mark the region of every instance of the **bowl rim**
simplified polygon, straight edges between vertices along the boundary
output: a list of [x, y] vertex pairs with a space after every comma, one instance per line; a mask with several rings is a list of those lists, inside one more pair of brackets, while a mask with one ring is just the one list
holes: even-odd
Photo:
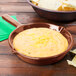
[[32, 6], [38, 9], [49, 12], [58, 13], [76, 13], [76, 11], [63, 11], [51, 10], [39, 7], [40, 6], [37, 6], [34, 4], [29, 0], [26, 1]]
[[[66, 50], [63, 52], [59, 54], [53, 56], [43, 57], [35, 57], [29, 56], [22, 54], [15, 50], [11, 42], [11, 37], [14, 32], [19, 28], [23, 26], [28, 26], [34, 24], [42, 24], [51, 25], [49, 24], [51, 23], [30, 23], [28, 24], [24, 24], [13, 31], [10, 35], [8, 41], [9, 44], [12, 49], [13, 52], [13, 50], [16, 51], [12, 53], [14, 53], [18, 55], [21, 55], [23, 57], [35, 60], [43, 60], [52, 58], [56, 58], [57, 57], [65, 54], [70, 51], [73, 46], [74, 42], [72, 35], [66, 30], [68, 29], [65, 29], [68, 33], [70, 36], [71, 42], [68, 46], [67, 50]], [[64, 27], [53, 24], [51, 24], [52, 25], [64, 28]]]

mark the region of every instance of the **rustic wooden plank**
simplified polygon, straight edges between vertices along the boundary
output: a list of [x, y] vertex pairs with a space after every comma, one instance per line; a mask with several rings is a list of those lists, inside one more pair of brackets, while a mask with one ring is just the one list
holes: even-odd
[[[47, 20], [43, 18], [42, 18], [36, 13], [35, 12], [31, 13], [30, 12], [28, 13], [14, 13], [10, 12], [12, 13], [8, 12], [9, 13], [3, 12], [5, 13], [0, 13], [0, 16], [4, 15], [3, 14], [16, 15], [19, 22], [23, 24], [26, 24], [36, 22], [45, 22], [54, 23], [55, 25], [55, 22], [53, 21]], [[56, 24], [58, 24], [57, 21]]]
[[[8, 68], [21, 67], [19, 68], [25, 67], [30, 67], [30, 64], [27, 63], [19, 59], [16, 55], [12, 54], [13, 55], [0, 55], [0, 68], [4, 68], [4, 67]], [[1, 66], [1, 64], [2, 64], [2, 65]], [[7, 64], [8, 64], [8, 65], [7, 66]], [[27, 65], [28, 66], [26, 66], [26, 65]]]
[[[23, 61], [16, 56], [17, 55], [11, 54], [13, 55], [0, 55], [0, 68], [16, 68], [14, 67], [19, 68], [19, 67], [22, 68], [23, 67], [28, 68], [26, 67], [30, 68], [29, 67], [33, 68], [37, 67], [38, 68], [43, 68], [43, 69], [47, 67], [47, 70], [49, 66], [51, 69], [53, 68], [52, 67], [56, 67], [56, 68], [54, 68], [52, 69], [56, 69], [57, 67], [58, 66], [63, 67], [62, 65], [64, 64], [62, 64], [61, 63], [62, 63], [66, 64], [66, 60], [64, 59], [62, 60], [64, 61], [62, 61], [57, 64], [52, 65], [53, 66], [51, 67], [51, 65], [45, 67], [43, 65], [42, 67], [38, 66], [32, 65]], [[66, 69], [66, 67], [70, 67], [66, 65], [65, 64], [64, 68]], [[60, 64], [61, 64], [61, 65], [58, 65]], [[59, 69], [61, 69], [60, 67]], [[2, 65], [1, 66], [1, 64], [2, 64]], [[8, 64], [8, 65], [7, 66], [7, 64]]]
[[[49, 21], [42, 18], [41, 19], [39, 15], [36, 14], [38, 13], [11, 13], [13, 12], [9, 13], [7, 13], [3, 12], [5, 13], [0, 13], [0, 16], [4, 15], [3, 14], [16, 15], [17, 18], [19, 22], [24, 23], [22, 24], [29, 23], [33, 23], [34, 21], [37, 22], [37, 21], [40, 22], [45, 21]], [[39, 21], [39, 19], [40, 19], [40, 20]]]
[[8, 5], [19, 6], [29, 6], [29, 4], [25, 2], [19, 3], [21, 2], [14, 2], [16, 3], [12, 2], [11, 3], [7, 2], [9, 3], [0, 3], [0, 6], [4, 6], [3, 7], [7, 5], [8, 7]]
[[[66, 27], [69, 27], [67, 25], [65, 26], [64, 25], [69, 23], [70, 22], [65, 23], [67, 22], [61, 23], [63, 22], [56, 22], [49, 20], [46, 19], [39, 16], [37, 13], [33, 12], [21, 12], [23, 13], [19, 12], [18, 13], [14, 12], [9, 12], [5, 13], [7, 12], [3, 12], [1, 13], [0, 11], [0, 16], [4, 15], [3, 14], [16, 15], [19, 22], [23, 23], [23, 24], [27, 23], [40, 22], [47, 22], [53, 24], [62, 26]], [[73, 25], [74, 25], [74, 23], [70, 23]]]
[[[38, 14], [34, 12], [23, 12], [21, 13], [21, 12], [16, 13], [16, 12], [8, 12], [6, 13], [6, 12], [2, 12], [2, 13], [0, 13], [0, 16], [2, 16], [3, 14], [16, 15], [19, 22], [23, 23], [23, 24], [26, 24], [27, 23], [28, 24], [28, 23], [33, 23], [33, 22], [41, 22], [42, 23], [42, 22], [47, 22], [52, 24], [55, 24], [56, 25], [64, 26], [66, 23], [62, 23], [62, 22], [55, 22], [50, 20], [47, 20], [47, 19], [41, 17]], [[68, 23], [68, 22], [67, 23]]]
[[[17, 18], [19, 22], [23, 23], [24, 25], [25, 23], [32, 23], [33, 22], [33, 20], [35, 21], [40, 19], [37, 19], [37, 18], [41, 18], [36, 13], [0, 13], [0, 16], [2, 16], [3, 14], [15, 15]], [[34, 18], [34, 19], [33, 18]], [[36, 18], [36, 19], [35, 19]], [[33, 19], [33, 20], [32, 20]]]
[[69, 26], [68, 25], [67, 30], [74, 34], [76, 34], [76, 26]]
[[5, 2], [3, 3], [12, 2], [27, 2], [27, 0], [0, 0], [0, 2]]
[[74, 41], [74, 48], [76, 48], [76, 35], [74, 34], [72, 34]]
[[[25, 62], [24, 62], [14, 55], [6, 55], [8, 56], [4, 55], [0, 55], [0, 68], [26, 68], [27, 69], [28, 67], [29, 71], [31, 69], [35, 69], [40, 70], [38, 69], [43, 70], [61, 70], [61, 71], [64, 70], [63, 71], [68, 69], [68, 73], [70, 69], [69, 68], [73, 69], [72, 70], [74, 69], [76, 69], [72, 67], [67, 64], [66, 59], [66, 55], [64, 59], [57, 63], [53, 65], [41, 66], [32, 65]], [[69, 54], [69, 56], [70, 56], [70, 55]], [[2, 65], [1, 66], [1, 64], [2, 64]], [[7, 66], [7, 64], [8, 64], [8, 65]], [[65, 64], [66, 64], [66, 65], [65, 66]], [[63, 67], [63, 65], [64, 65], [64, 66]], [[72, 71], [72, 72], [73, 72], [74, 71]], [[66, 73], [67, 73], [67, 72], [66, 71]], [[62, 69], [62, 68], [63, 68], [63, 69]], [[75, 71], [76, 71], [76, 70], [75, 70]]]
[[25, 16], [24, 17], [24, 18], [28, 16], [36, 18], [40, 17], [39, 16], [37, 13], [33, 12], [32, 13], [28, 12], [26, 13], [24, 12], [20, 13], [22, 12], [16, 13], [17, 12], [11, 13], [13, 12], [6, 12], [8, 13], [5, 12], [1, 13], [0, 11], [0, 16], [4, 15], [5, 14], [9, 14], [10, 16], [13, 15], [17, 16], [17, 18]]
[[5, 14], [13, 15], [17, 15], [17, 13], [11, 13], [13, 12], [9, 13], [10, 12], [6, 13], [7, 12], [1, 13], [0, 11], [0, 16], [4, 15]]
[[[0, 55], [11, 55], [12, 53], [12, 51], [10, 47], [8, 46], [0, 46]], [[3, 49], [4, 47], [4, 51]]]
[[[7, 63], [5, 61], [5, 64], [0, 63], [2, 64], [2, 68], [0, 65], [0, 71], [1, 69], [0, 74], [0, 76], [1, 76], [2, 73], [2, 75], [5, 74], [6, 76], [10, 75], [11, 76], [16, 76], [14, 75], [19, 76], [19, 75], [22, 76], [26, 76], [24, 75], [29, 76], [53, 76], [51, 75], [58, 76], [66, 76], [64, 75], [69, 76], [75, 76], [76, 72], [75, 68], [68, 65], [67, 65], [65, 61], [63, 62], [61, 62], [57, 64], [45, 66], [37, 66], [24, 63], [26, 64], [21, 63], [21, 65], [19, 61], [18, 61], [16, 65], [16, 62], [11, 61], [13, 60], [9, 61], [9, 62], [8, 64], [8, 60], [6, 57]], [[18, 67], [19, 66], [21, 67]], [[23, 67], [25, 68], [22, 68]]]
[[[61, 72], [61, 70], [56, 70], [48, 69], [50, 70], [46, 69], [41, 69], [41, 70], [34, 68], [36, 69], [29, 68], [31, 69], [25, 68], [0, 68], [1, 71], [0, 76], [60, 76], [58, 75], [63, 76], [65, 76], [66, 75], [69, 76], [75, 76], [75, 72], [76, 72], [74, 68], [73, 71], [71, 69], [67, 70], [68, 69], [64, 70], [64, 68]], [[64, 72], [66, 74], [64, 75]], [[71, 73], [71, 71], [72, 71], [72, 72]]]
[[[20, 6], [8, 5], [0, 5], [0, 12], [13, 12], [11, 13], [16, 12], [34, 12], [33, 8], [30, 6]], [[27, 9], [27, 10], [26, 11], [26, 9]]]

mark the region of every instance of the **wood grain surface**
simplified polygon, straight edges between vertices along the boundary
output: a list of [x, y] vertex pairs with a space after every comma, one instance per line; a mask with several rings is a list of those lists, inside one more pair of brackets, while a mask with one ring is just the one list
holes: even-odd
[[[8, 43], [8, 40], [7, 40], [0, 42], [0, 76], [76, 76], [76, 68], [72, 66], [70, 66], [68, 65], [66, 60], [68, 59], [72, 60], [71, 59], [74, 57], [69, 53], [60, 61], [54, 64], [50, 65], [42, 66], [32, 65], [23, 61], [19, 59], [16, 55], [12, 54], [11, 49]], [[75, 49], [76, 47], [76, 27], [74, 28], [71, 26], [76, 26], [76, 21], [68, 22], [56, 22], [44, 19], [38, 16], [33, 9], [27, 2], [26, 0], [0, 0], [0, 16], [4, 14], [15, 15], [17, 16], [17, 18], [19, 21], [20, 22], [24, 24], [36, 22], [46, 22], [54, 24], [61, 26], [63, 26], [67, 28], [71, 33], [74, 39], [74, 45], [72, 49]]]

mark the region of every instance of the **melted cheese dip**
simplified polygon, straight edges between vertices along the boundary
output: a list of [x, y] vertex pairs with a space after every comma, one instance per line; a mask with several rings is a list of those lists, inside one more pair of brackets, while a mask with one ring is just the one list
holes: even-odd
[[28, 29], [23, 31], [16, 35], [13, 41], [13, 45], [16, 50], [17, 51], [22, 54], [33, 57], [47, 57], [56, 55], [61, 53], [65, 51], [66, 51], [66, 50], [68, 46], [68, 42], [66, 38], [60, 33], [54, 30], [53, 30], [46, 28], [31, 28], [33, 29]]
[[65, 11], [72, 11], [76, 10], [76, 0], [31, 0], [32, 3], [39, 6], [40, 7], [52, 10]]

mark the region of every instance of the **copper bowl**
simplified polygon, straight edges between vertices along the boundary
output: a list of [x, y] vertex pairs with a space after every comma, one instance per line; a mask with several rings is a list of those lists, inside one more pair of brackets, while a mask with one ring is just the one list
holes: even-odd
[[[18, 22], [12, 19], [7, 15], [2, 16], [3, 18], [4, 19], [8, 22], [14, 25], [14, 26], [18, 26], [17, 27], [10, 35], [9, 38], [8, 42], [9, 40], [9, 44], [12, 49], [12, 52], [18, 56], [20, 58], [26, 62], [33, 64], [42, 65], [51, 64], [57, 62], [63, 58], [71, 49], [73, 46], [73, 40], [72, 36], [64, 27], [55, 25], [54, 24], [44, 23], [34, 23], [23, 25], [22, 25]], [[52, 29], [58, 31], [64, 36], [65, 36], [65, 37], [68, 41], [68, 45], [69, 43], [67, 50], [66, 50], [62, 53], [54, 56], [46, 57], [33, 57], [24, 55], [16, 51], [13, 46], [13, 40], [16, 35], [20, 32], [27, 29], [34, 28], [40, 28], [40, 27]], [[20, 25], [22, 26], [19, 26]]]
[[31, 2], [29, 1], [31, 0], [27, 0], [27, 1], [33, 8], [38, 14], [39, 15], [42, 17], [44, 17], [44, 18], [56, 21], [69, 21], [76, 20], [76, 11], [58, 11], [50, 10], [39, 7], [35, 5]]

